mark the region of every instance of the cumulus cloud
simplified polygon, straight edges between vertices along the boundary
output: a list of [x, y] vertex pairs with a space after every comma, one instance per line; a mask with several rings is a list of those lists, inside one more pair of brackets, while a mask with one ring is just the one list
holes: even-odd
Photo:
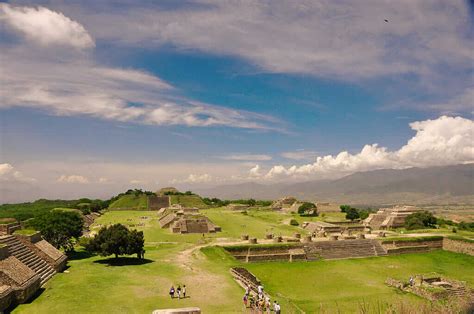
[[267, 179], [275, 179], [289, 177], [301, 178], [318, 176], [322, 177], [348, 174], [353, 172], [389, 168], [397, 169], [411, 167], [422, 167], [446, 165], [474, 162], [474, 122], [468, 118], [442, 116], [437, 119], [413, 122], [409, 125], [416, 133], [400, 150], [392, 151], [377, 144], [365, 145], [359, 153], [354, 154], [344, 151], [334, 156], [330, 155], [318, 157], [314, 163], [287, 167], [280, 165], [273, 166], [268, 172], [260, 177]]
[[219, 156], [220, 159], [228, 160], [241, 161], [268, 161], [272, 159], [273, 158], [269, 155], [263, 154], [230, 154], [232, 155], [223, 156]]
[[259, 165], [255, 165], [254, 167], [249, 170], [249, 177], [252, 178], [257, 178], [261, 176], [261, 174], [260, 170], [261, 170]]
[[72, 20], [61, 13], [53, 11], [44, 7], [28, 7], [14, 6], [4, 3], [0, 5], [0, 22], [4, 22], [13, 29], [23, 34], [27, 39], [38, 43], [44, 46], [54, 44], [65, 45], [80, 48], [89, 48], [95, 46], [94, 41], [92, 38], [81, 24]]
[[89, 182], [88, 178], [80, 175], [60, 175], [62, 176], [58, 177], [57, 182], [64, 183], [87, 184]]
[[1, 164], [0, 165], [0, 181], [15, 182], [22, 182], [26, 183], [30, 182], [34, 182], [37, 180], [36, 179], [25, 176], [23, 173], [15, 169], [11, 164], [7, 163], [3, 163]]
[[213, 179], [214, 178], [210, 175], [206, 173], [204, 174], [190, 174], [187, 178], [183, 179], [174, 179], [169, 182], [173, 184], [180, 183], [187, 183], [191, 184], [198, 183], [207, 183], [212, 181]]

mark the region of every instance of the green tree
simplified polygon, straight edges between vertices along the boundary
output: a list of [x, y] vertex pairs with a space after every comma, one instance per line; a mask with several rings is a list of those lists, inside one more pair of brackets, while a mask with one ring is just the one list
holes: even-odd
[[137, 254], [138, 259], [142, 257], [144, 252], [143, 248], [144, 242], [143, 232], [139, 232], [135, 230], [131, 231], [128, 228], [121, 224], [115, 224], [109, 227], [104, 227], [100, 229], [98, 233], [86, 246], [86, 250], [92, 253], [97, 253], [102, 256], [114, 255], [116, 259], [120, 255], [126, 255]]
[[349, 205], [340, 205], [341, 212], [342, 212], [346, 213], [350, 208], [351, 210], [351, 206]]
[[63, 248], [67, 251], [73, 250], [74, 246], [74, 239], [77, 241], [82, 234], [83, 226], [83, 220], [81, 216], [78, 212], [70, 212], [55, 210], [44, 214], [32, 219], [29, 223], [30, 226], [41, 232], [42, 236], [56, 248]]
[[360, 216], [358, 210], [355, 208], [348, 208], [350, 209], [346, 209], [345, 214], [346, 212], [346, 219], [348, 219], [352, 221], [356, 219], [360, 218]]
[[437, 222], [436, 218], [433, 215], [433, 214], [427, 211], [423, 211], [421, 212], [417, 212], [410, 215], [406, 217], [405, 223], [405, 227], [407, 230], [411, 230], [427, 228], [434, 228]]
[[304, 202], [303, 204], [299, 206], [298, 210], [298, 214], [303, 215], [317, 215], [317, 208], [315, 204], [313, 203], [308, 202]]

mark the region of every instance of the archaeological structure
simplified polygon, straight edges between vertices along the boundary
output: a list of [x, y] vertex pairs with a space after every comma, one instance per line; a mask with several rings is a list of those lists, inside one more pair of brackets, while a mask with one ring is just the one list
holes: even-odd
[[66, 267], [67, 257], [48, 242], [42, 238], [40, 232], [26, 232], [26, 230], [21, 230], [21, 225], [16, 220], [12, 219], [8, 221], [4, 220], [0, 223], [0, 312], [2, 312], [10, 306], [19, 303], [23, 303], [30, 299], [40, 288], [45, 283], [55, 274], [61, 271]]

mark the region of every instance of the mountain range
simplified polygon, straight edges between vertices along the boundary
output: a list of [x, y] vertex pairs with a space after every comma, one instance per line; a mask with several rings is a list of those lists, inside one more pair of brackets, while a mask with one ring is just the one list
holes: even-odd
[[367, 205], [398, 204], [402, 203], [421, 204], [474, 204], [474, 164], [459, 165], [419, 168], [395, 169], [386, 169], [355, 173], [335, 180], [324, 180], [289, 183], [263, 184], [252, 182], [229, 185], [224, 185], [203, 189], [195, 189], [195, 191], [204, 196], [228, 199], [253, 198], [260, 199], [274, 199], [286, 196], [292, 196], [305, 200], [320, 202], [334, 202]]

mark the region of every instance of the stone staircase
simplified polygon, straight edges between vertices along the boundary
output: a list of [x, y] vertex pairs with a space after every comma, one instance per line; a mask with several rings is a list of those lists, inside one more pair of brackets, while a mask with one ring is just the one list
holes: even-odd
[[41, 279], [41, 286], [52, 277], [56, 272], [54, 268], [38, 256], [29, 248], [14, 236], [12, 235], [9, 235], [0, 237], [0, 244], [7, 245], [10, 255], [15, 257], [35, 272]]
[[385, 215], [377, 214], [371, 214], [373, 215], [368, 223], [372, 229], [376, 230], [380, 228], [386, 219], [386, 217]]
[[316, 247], [320, 249], [313, 249], [313, 253], [318, 252], [320, 257], [324, 259], [333, 259], [356, 258], [379, 256], [383, 256], [387, 255], [385, 250], [376, 240], [362, 239], [355, 240], [327, 241], [317, 243]]

